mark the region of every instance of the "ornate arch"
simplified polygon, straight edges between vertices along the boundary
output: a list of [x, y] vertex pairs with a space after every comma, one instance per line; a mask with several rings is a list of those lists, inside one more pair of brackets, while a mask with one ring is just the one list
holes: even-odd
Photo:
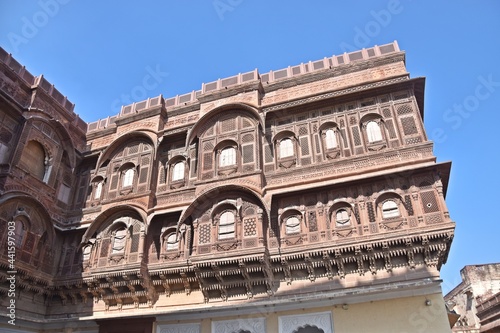
[[332, 316], [331, 312], [324, 312], [320, 313], [298, 314], [297, 315], [281, 316], [279, 318], [279, 333], [295, 333], [300, 332], [299, 330], [307, 326], [311, 327], [315, 327], [323, 331], [323, 333], [333, 333], [333, 327]]
[[250, 188], [240, 185], [229, 184], [213, 188], [208, 188], [207, 190], [200, 193], [198, 195], [193, 201], [182, 213], [178, 223], [179, 227], [186, 222], [188, 218], [202, 206], [206, 206], [208, 202], [214, 202], [214, 198], [220, 194], [229, 192], [238, 193], [238, 192], [243, 193], [251, 197], [259, 203], [264, 209], [267, 220], [270, 221], [269, 213], [270, 209], [262, 199], [261, 194]]
[[375, 204], [378, 205], [383, 201], [384, 201], [391, 198], [396, 198], [402, 202], [404, 202], [404, 200], [402, 196], [395, 191], [391, 191], [385, 191], [376, 196], [375, 200]]
[[380, 114], [371, 112], [362, 116], [360, 120], [360, 124], [363, 124], [370, 121], [377, 120], [383, 121], [383, 118]]
[[340, 127], [337, 122], [331, 121], [325, 121], [320, 125], [318, 129], [320, 132], [330, 128], [340, 128]]
[[125, 134], [121, 136], [112, 142], [101, 154], [98, 159], [97, 163], [96, 172], [104, 162], [112, 156], [114, 152], [118, 149], [124, 144], [132, 139], [135, 141], [143, 139], [152, 145], [154, 151], [156, 151], [157, 145], [155, 141], [156, 137], [154, 132], [137, 131], [133, 131]]
[[140, 208], [133, 203], [129, 203], [126, 205], [119, 205], [111, 208], [103, 212], [94, 220], [85, 233], [82, 238], [81, 243], [86, 244], [92, 237], [96, 233], [102, 231], [110, 225], [116, 220], [124, 216], [131, 217], [136, 219], [143, 223], [145, 228], [145, 232], [147, 232], [147, 214]]
[[217, 116], [223, 112], [229, 110], [235, 110], [242, 111], [248, 114], [257, 121], [262, 131], [265, 128], [263, 120], [259, 113], [258, 109], [253, 106], [243, 103], [231, 103], [216, 108], [210, 111], [201, 117], [191, 129], [188, 134], [186, 140], [186, 148], [193, 142], [195, 138], [199, 136], [202, 129], [204, 125], [208, 123], [211, 119]]
[[23, 192], [15, 191], [17, 192], [9, 192], [3, 195], [0, 199], [0, 213], [7, 211], [8, 216], [9, 214], [8, 210], [10, 204], [14, 204], [16, 200], [24, 203], [31, 208], [35, 210], [35, 212], [30, 213], [25, 210], [21, 211], [17, 211], [12, 214], [12, 218], [16, 214], [25, 216], [29, 218], [31, 224], [36, 223], [40, 223], [38, 219], [34, 220], [32, 215], [36, 214], [40, 216], [41, 224], [39, 224], [39, 228], [47, 233], [47, 241], [50, 243], [54, 242], [56, 236], [51, 217], [49, 213], [45, 208], [42, 203], [28, 194]]
[[401, 217], [407, 214], [404, 198], [395, 191], [388, 191], [381, 194], [376, 198], [375, 203], [377, 215], [382, 219], [384, 214], [383, 208], [386, 202], [393, 201], [392, 205], [395, 204], [394, 208], [398, 207], [397, 208], [399, 214], [400, 215], [396, 217]]
[[31, 114], [26, 120], [31, 123], [35, 121], [40, 121], [50, 126], [53, 131], [58, 135], [59, 143], [63, 146], [63, 150], [67, 152], [71, 168], [76, 168], [76, 162], [75, 145], [72, 138], [69, 134], [65, 126], [58, 120], [48, 119], [37, 114]]
[[275, 142], [283, 139], [289, 137], [287, 138], [292, 138], [298, 141], [297, 136], [293, 131], [289, 130], [282, 130], [274, 135], [272, 139], [272, 142], [276, 143]]

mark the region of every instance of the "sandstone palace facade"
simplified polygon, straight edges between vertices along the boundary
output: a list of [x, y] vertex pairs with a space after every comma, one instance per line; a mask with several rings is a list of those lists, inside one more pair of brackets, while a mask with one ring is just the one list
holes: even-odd
[[407, 332], [446, 332], [450, 331], [440, 285], [440, 267], [446, 262], [454, 232], [445, 199], [451, 163], [437, 163], [423, 125], [425, 78], [411, 78], [405, 67], [405, 55], [395, 42], [262, 74], [256, 70], [202, 85], [201, 90], [172, 98], [156, 97], [122, 107], [118, 115], [87, 124], [74, 113], [74, 105], [42, 76], [35, 77], [5, 51], [0, 49], [0, 280], [1, 332], [258, 333]]

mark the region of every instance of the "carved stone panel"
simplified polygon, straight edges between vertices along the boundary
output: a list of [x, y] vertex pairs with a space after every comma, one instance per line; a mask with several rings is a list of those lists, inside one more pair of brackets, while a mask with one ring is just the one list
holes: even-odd
[[216, 321], [212, 322], [212, 332], [222, 333], [226, 333], [241, 332], [241, 331], [255, 333], [266, 333], [266, 327], [265, 318], [242, 318], [240, 319], [220, 321]]
[[333, 333], [333, 327], [332, 316], [331, 312], [325, 312], [321, 313], [313, 313], [301, 315], [279, 316], [279, 333], [292, 333], [296, 332], [299, 328], [308, 326], [312, 327], [316, 327], [320, 329], [325, 333]]

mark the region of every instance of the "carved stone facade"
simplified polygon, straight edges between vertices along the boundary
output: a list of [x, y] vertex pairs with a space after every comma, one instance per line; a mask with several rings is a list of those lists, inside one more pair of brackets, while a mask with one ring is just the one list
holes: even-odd
[[[62, 331], [67, 332], [112, 332], [122, 326], [138, 332], [280, 332], [393, 331], [419, 332], [422, 324], [419, 320], [432, 300], [435, 307], [424, 323], [441, 331], [448, 325], [440, 286], [439, 269], [447, 260], [455, 225], [448, 214], [445, 198], [451, 163], [437, 163], [422, 123], [425, 78], [411, 78], [405, 67], [405, 56], [396, 42], [263, 74], [253, 71], [202, 85], [202, 90], [168, 99], [159, 96], [123, 107], [119, 115], [86, 125], [73, 111], [73, 105], [41, 76], [36, 78], [0, 48], [0, 241], [2, 248], [0, 264], [6, 272], [15, 270], [16, 320], [18, 332]], [[10, 273], [0, 273], [1, 307], [9, 305]], [[367, 311], [374, 313], [364, 322], [353, 322], [347, 318], [364, 317]], [[392, 309], [388, 321], [381, 309]]]

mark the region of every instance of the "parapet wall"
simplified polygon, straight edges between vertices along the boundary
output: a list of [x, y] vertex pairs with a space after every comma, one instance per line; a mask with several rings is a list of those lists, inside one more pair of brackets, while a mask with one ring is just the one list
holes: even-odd
[[165, 98], [161, 95], [156, 97], [133, 103], [122, 107], [120, 113], [117, 115], [105, 118], [88, 124], [88, 132], [104, 129], [115, 122], [119, 118], [155, 106], [162, 104], [168, 110], [192, 104], [199, 102], [200, 97], [242, 85], [251, 83], [260, 84], [264, 87], [269, 87], [278, 82], [288, 79], [306, 75], [307, 74], [350, 64], [364, 60], [368, 60], [394, 53], [400, 52], [399, 45], [395, 42], [340, 55], [335, 55], [318, 60], [300, 64], [295, 66], [290, 66], [286, 68], [261, 74], [256, 69], [252, 71], [221, 79], [207, 83], [202, 83], [201, 89], [173, 97]]
[[52, 84], [43, 77], [43, 75], [35, 76], [32, 74], [23, 66], [10, 54], [2, 48], [0, 46], [0, 62], [9, 68], [17, 75], [21, 82], [25, 84], [32, 89], [40, 88], [53, 100], [54, 104], [60, 106], [67, 114], [67, 118], [73, 119], [71, 123], [84, 132], [87, 132], [87, 123], [81, 119], [78, 115], [74, 113], [75, 104], [73, 103], [65, 96]]

